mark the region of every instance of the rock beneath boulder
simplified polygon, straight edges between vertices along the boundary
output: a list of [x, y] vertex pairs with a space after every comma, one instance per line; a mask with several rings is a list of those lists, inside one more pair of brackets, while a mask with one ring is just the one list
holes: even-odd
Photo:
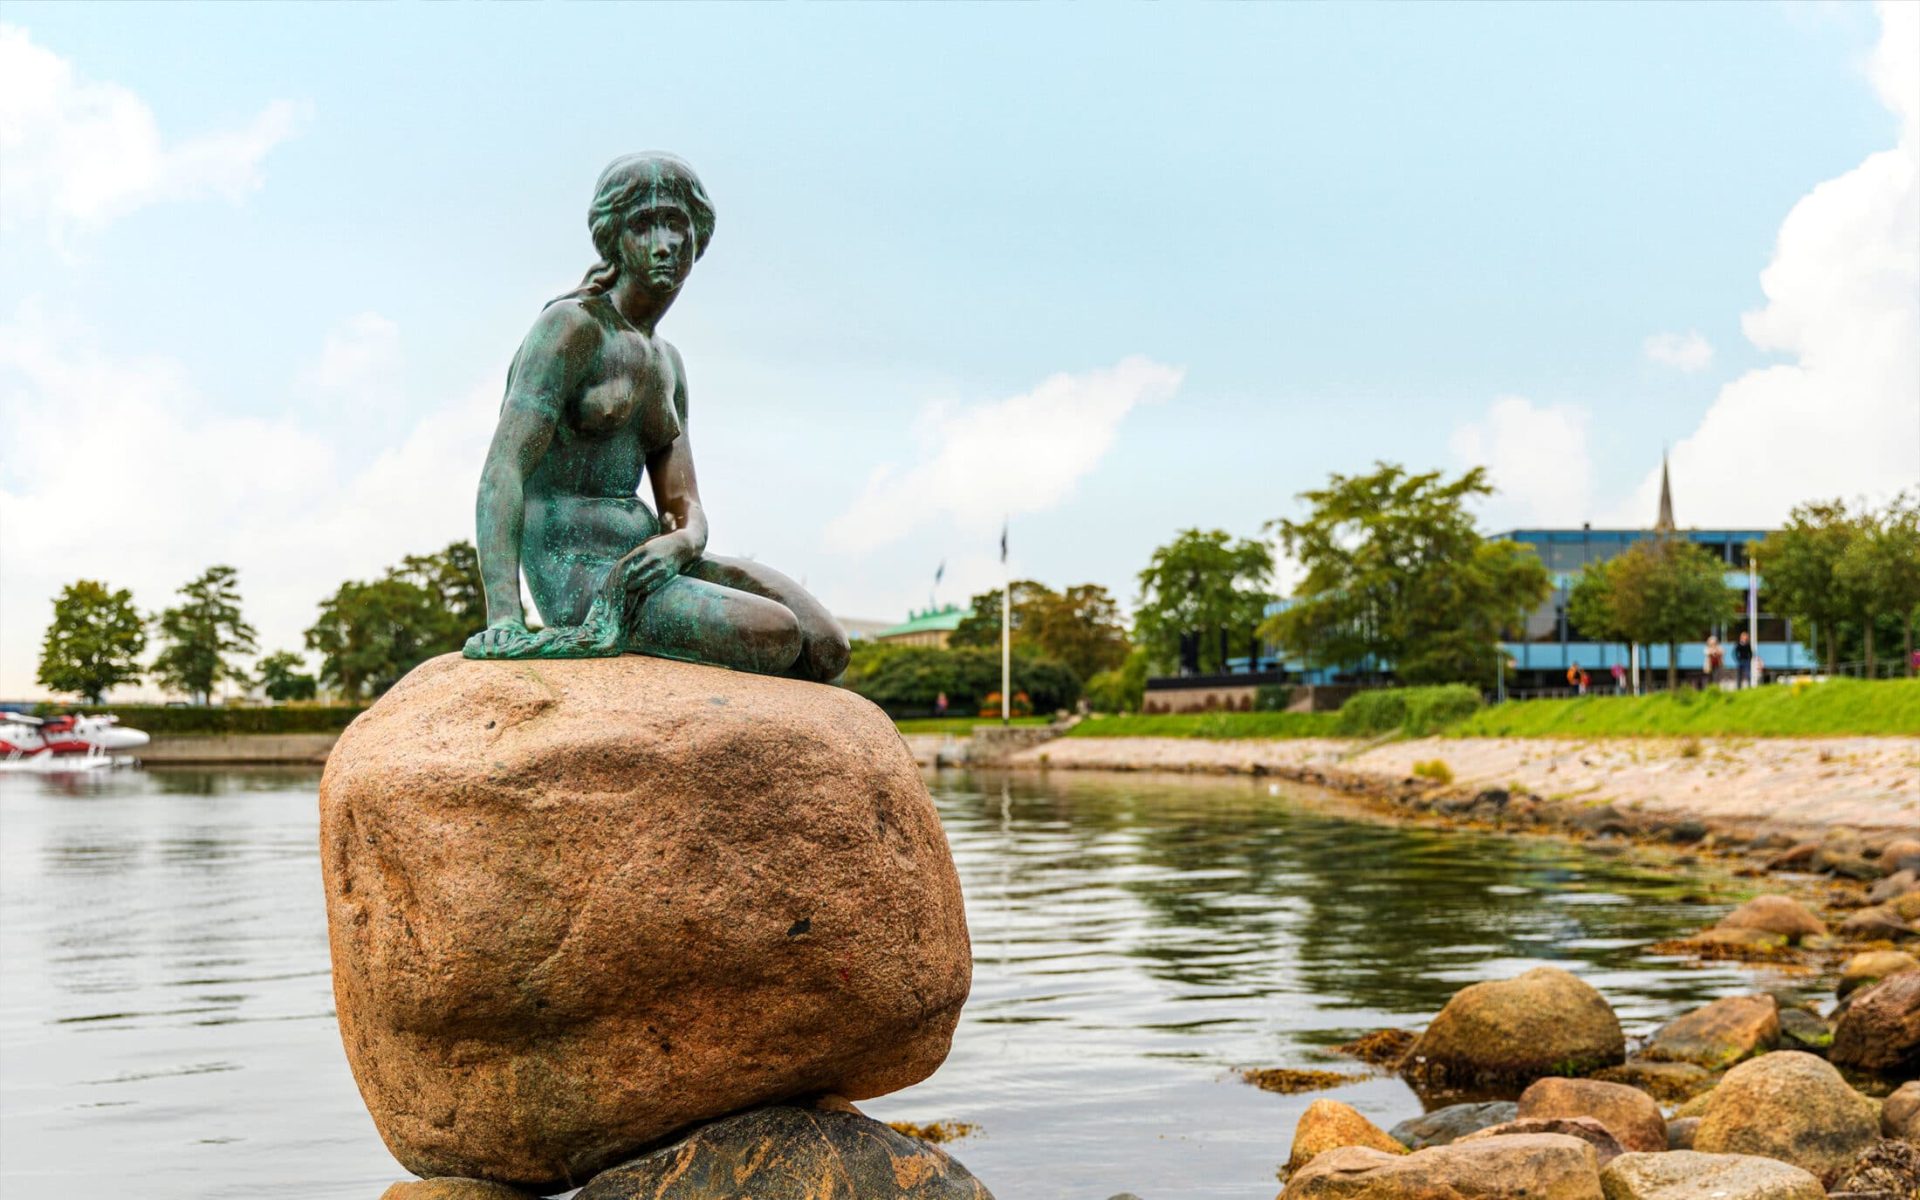
[[1650, 1061], [1687, 1062], [1715, 1071], [1779, 1045], [1780, 1027], [1777, 1002], [1769, 995], [1725, 997], [1687, 1014], [1658, 1029], [1641, 1052], [1641, 1057]]
[[1511, 980], [1473, 984], [1454, 995], [1413, 1046], [1401, 1068], [1403, 1074], [1454, 1087], [1534, 1079], [1546, 1075], [1580, 1075], [1624, 1060], [1625, 1040], [1616, 1015], [1601, 994], [1579, 978], [1558, 968], [1540, 967]]
[[1740, 1155], [1710, 1154], [1681, 1150], [1667, 1153], [1636, 1153], [1623, 1155], [1603, 1170], [1602, 1183], [1606, 1200], [1822, 1200], [1827, 1195], [1816, 1178], [1804, 1170], [1769, 1158]]
[[970, 982], [970, 952], [958, 881], [940, 824], [913, 757], [884, 713], [848, 690], [645, 657], [484, 663], [447, 655], [419, 666], [351, 725], [330, 754], [320, 791], [322, 852], [339, 1023], [356, 1080], [387, 1146], [415, 1174], [475, 1176], [558, 1191], [695, 1122], [795, 1095], [833, 1091], [859, 1100], [905, 1087], [930, 1075], [944, 1059]]
[[1698, 1117], [1674, 1118], [1667, 1125], [1667, 1150], [1690, 1150], [1694, 1148], [1694, 1141], [1700, 1120]]
[[680, 1141], [597, 1175], [578, 1195], [577, 1200], [814, 1200], [827, 1197], [885, 1197], [889, 1200], [991, 1200], [991, 1194], [970, 1172], [938, 1148], [894, 1131], [885, 1124], [857, 1114], [805, 1106], [779, 1105], [755, 1109], [702, 1126]]
[[531, 1193], [499, 1183], [465, 1178], [442, 1177], [426, 1180], [393, 1183], [381, 1196], [379, 1200], [535, 1200]]
[[1920, 970], [1920, 958], [1907, 952], [1894, 950], [1877, 950], [1855, 954], [1843, 965], [1837, 989], [1837, 995], [1843, 998], [1860, 988], [1897, 974]]
[[1882, 1131], [1887, 1137], [1920, 1142], [1920, 1081], [1911, 1081], [1904, 1084], [1884, 1100], [1882, 1108]]
[[1416, 1150], [1448, 1144], [1476, 1131], [1516, 1119], [1518, 1115], [1518, 1105], [1510, 1100], [1480, 1103], [1463, 1103], [1446, 1106], [1399, 1123], [1389, 1131], [1392, 1137], [1406, 1147]]
[[1884, 1140], [1869, 1148], [1839, 1179], [1832, 1189], [1832, 1195], [1857, 1200], [1911, 1200], [1920, 1194], [1920, 1147], [1904, 1140]]
[[1730, 929], [1753, 929], [1784, 936], [1795, 944], [1805, 937], [1823, 935], [1828, 931], [1825, 923], [1798, 901], [1783, 895], [1763, 895], [1750, 900], [1730, 913], [1718, 923], [1718, 927]]
[[1904, 972], [1884, 979], [1851, 995], [1845, 1009], [1840, 1013], [1829, 1055], [1834, 1064], [1858, 1069], [1889, 1072], [1920, 1064], [1920, 973]]
[[1514, 1200], [1603, 1200], [1593, 1148], [1584, 1141], [1563, 1135], [1541, 1134], [1512, 1136], [1433, 1147], [1400, 1157], [1359, 1147], [1336, 1149], [1321, 1155], [1289, 1180], [1280, 1200]]
[[1658, 1104], [1646, 1093], [1628, 1085], [1587, 1079], [1546, 1078], [1528, 1087], [1518, 1102], [1519, 1119], [1587, 1117], [1600, 1121], [1627, 1151], [1657, 1152], [1667, 1148], [1667, 1123]]
[[1347, 1146], [1358, 1146], [1399, 1154], [1407, 1153], [1407, 1149], [1352, 1107], [1341, 1102], [1322, 1099], [1311, 1103], [1297, 1123], [1287, 1166], [1288, 1171], [1298, 1170], [1324, 1151]]
[[1883, 869], [1892, 872], [1908, 870], [1920, 875], [1920, 841], [1912, 838], [1899, 838], [1883, 846], [1879, 859]]
[[1558, 1135], [1576, 1138], [1589, 1144], [1594, 1150], [1597, 1162], [1602, 1166], [1626, 1151], [1625, 1147], [1607, 1126], [1592, 1117], [1523, 1117], [1513, 1121], [1481, 1130], [1460, 1139], [1455, 1146], [1480, 1140], [1521, 1136]]
[[1827, 1181], [1845, 1169], [1879, 1137], [1879, 1115], [1873, 1103], [1852, 1089], [1831, 1064], [1804, 1052], [1782, 1051], [1761, 1056], [1733, 1068], [1710, 1094], [1695, 1139], [1695, 1148], [1703, 1152], [1759, 1155], [1794, 1164]]
[[1713, 1072], [1696, 1064], [1687, 1062], [1649, 1062], [1639, 1058], [1592, 1074], [1594, 1079], [1631, 1086], [1647, 1093], [1656, 1100], [1667, 1103], [1682, 1103], [1711, 1088], [1716, 1077]]

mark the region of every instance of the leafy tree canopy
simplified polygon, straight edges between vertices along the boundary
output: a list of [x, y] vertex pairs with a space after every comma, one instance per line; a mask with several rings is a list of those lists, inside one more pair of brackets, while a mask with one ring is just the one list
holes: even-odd
[[1250, 640], [1270, 601], [1273, 560], [1270, 548], [1259, 541], [1232, 538], [1225, 531], [1189, 529], [1155, 550], [1147, 567], [1138, 576], [1142, 594], [1135, 621], [1135, 632], [1153, 667], [1170, 672], [1179, 666], [1183, 638], [1197, 638], [1199, 669], [1204, 673], [1225, 671], [1225, 658]]
[[1840, 626], [1852, 613], [1853, 605], [1845, 590], [1836, 585], [1836, 572], [1858, 530], [1843, 501], [1837, 500], [1808, 502], [1793, 509], [1786, 524], [1753, 547], [1772, 609], [1793, 621], [1817, 658], [1820, 650], [1814, 640], [1823, 636], [1827, 644], [1826, 662], [1830, 672], [1837, 662]]
[[314, 676], [304, 670], [306, 664], [302, 657], [290, 651], [282, 650], [267, 656], [257, 664], [256, 669], [262, 688], [269, 698], [278, 702], [312, 700], [317, 694], [317, 682]]
[[128, 590], [110, 590], [106, 584], [90, 580], [80, 580], [65, 586], [55, 599], [53, 621], [45, 632], [37, 675], [38, 682], [56, 692], [76, 693], [95, 705], [109, 688], [141, 678], [139, 659], [147, 644], [147, 630]]
[[250, 679], [239, 660], [256, 650], [255, 631], [242, 617], [235, 568], [217, 564], [179, 589], [183, 602], [162, 612], [157, 619], [159, 635], [164, 644], [152, 667], [155, 675], [164, 685], [187, 693], [200, 703], [207, 703], [216, 685], [225, 680], [247, 683]]
[[1368, 475], [1332, 475], [1326, 488], [1301, 493], [1311, 510], [1302, 520], [1279, 519], [1269, 524], [1305, 572], [1293, 603], [1262, 624], [1262, 634], [1312, 664], [1355, 668], [1367, 663], [1389, 664], [1402, 683], [1419, 684], [1482, 680], [1499, 661], [1500, 632], [1519, 623], [1551, 591], [1550, 575], [1532, 552], [1514, 542], [1485, 540], [1476, 530], [1466, 502], [1493, 492], [1481, 467], [1448, 481], [1441, 472], [1411, 474], [1396, 464], [1381, 463]]
[[322, 604], [318, 620], [306, 633], [306, 646], [322, 656], [320, 679], [350, 699], [377, 697], [425, 659], [460, 649], [469, 635], [485, 626], [485, 605], [476, 552], [471, 543], [462, 540], [432, 555], [412, 555], [372, 583], [347, 582]]
[[[1106, 588], [1093, 584], [1074, 585], [1061, 594], [1035, 581], [1023, 580], [1011, 584], [1010, 622], [1016, 647], [1027, 647], [1068, 667], [1079, 678], [1086, 679], [1124, 663], [1130, 648], [1117, 603]], [[950, 636], [950, 647], [999, 647], [1001, 592], [993, 591], [974, 596], [971, 611]]]
[[[932, 713], [939, 695], [945, 694], [955, 715], [976, 711], [985, 697], [1000, 690], [1001, 664], [997, 649], [970, 647], [944, 649], [922, 646], [893, 646], [865, 641], [857, 644], [842, 684], [896, 715]], [[1028, 695], [1035, 712], [1048, 712], [1072, 706], [1080, 696], [1081, 680], [1066, 666], [1016, 647], [1011, 663], [1013, 688]]]
[[1703, 638], [1710, 628], [1736, 614], [1739, 594], [1725, 586], [1725, 565], [1718, 556], [1683, 537], [1661, 536], [1634, 543], [1611, 560], [1587, 566], [1569, 601], [1569, 617], [1588, 635], [1641, 644], [1668, 645], [1668, 687], [1675, 688], [1678, 681], [1678, 643]]
[[1870, 675], [1875, 672], [1875, 627], [1890, 621], [1902, 631], [1908, 673], [1913, 673], [1912, 659], [1914, 624], [1920, 617], [1920, 502], [1904, 493], [1891, 501], [1883, 512], [1864, 514], [1854, 522], [1853, 535], [1834, 567], [1834, 582], [1858, 627], [1862, 653]]

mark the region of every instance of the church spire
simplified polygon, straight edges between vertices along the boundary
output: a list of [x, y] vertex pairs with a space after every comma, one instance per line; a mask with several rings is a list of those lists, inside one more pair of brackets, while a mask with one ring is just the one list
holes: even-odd
[[1667, 457], [1663, 450], [1661, 482], [1658, 513], [1654, 530], [1661, 533], [1672, 533], [1676, 528], [1673, 513], [1672, 500]]

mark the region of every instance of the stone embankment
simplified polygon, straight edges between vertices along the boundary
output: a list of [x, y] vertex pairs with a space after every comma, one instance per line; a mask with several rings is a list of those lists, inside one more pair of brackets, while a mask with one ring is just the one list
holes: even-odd
[[946, 1154], [865, 1117], [848, 1102], [911, 1086], [943, 1063], [970, 984], [970, 949], [957, 873], [923, 777], [884, 714], [849, 691], [650, 658], [475, 663], [449, 655], [420, 666], [351, 726], [331, 755], [320, 789], [322, 859], [339, 1025], [356, 1082], [389, 1149], [422, 1180], [389, 1189], [394, 1200], [545, 1195], [583, 1185], [586, 1200], [721, 1200], [746, 1194], [795, 1195], [802, 1179], [838, 1196], [894, 1195], [904, 1200], [991, 1200], [985, 1188]]
[[156, 766], [255, 765], [323, 765], [340, 735], [333, 733], [305, 734], [255, 734], [157, 735], [135, 755], [144, 765]]
[[1501, 823], [1623, 832], [1667, 832], [1695, 840], [1712, 831], [1749, 838], [1843, 827], [1861, 830], [1920, 830], [1920, 737], [1713, 739], [1510, 739], [1427, 738], [1364, 742], [1330, 739], [1232, 740], [1082, 737], [1057, 739], [1011, 756], [1009, 767], [1270, 775], [1389, 801], [1398, 807], [1450, 816], [1502, 819]]
[[[1420, 1033], [1385, 1031], [1345, 1049], [1411, 1043], [1404, 1055], [1380, 1063], [1403, 1076], [1433, 1109], [1385, 1131], [1348, 1104], [1317, 1100], [1298, 1122], [1280, 1200], [1427, 1200], [1432, 1197], [1528, 1197], [1567, 1200], [1911, 1200], [1920, 1193], [1920, 960], [1849, 936], [1791, 897], [1761, 896], [1683, 944], [1706, 950], [1720, 943], [1786, 947], [1831, 967], [1844, 962], [1834, 1004], [1809, 1004], [1798, 990], [1727, 997], [1680, 1017], [1641, 1039], [1628, 1039], [1602, 993], [1565, 970], [1539, 968], [1512, 979], [1474, 984], [1457, 993]], [[1897, 849], [1891, 882], [1920, 863], [1920, 843]], [[1878, 978], [1863, 978], [1851, 968], [1871, 956]], [[1492, 1092], [1518, 1097], [1507, 1102], [1458, 1099]], [[1920, 897], [1910, 876], [1895, 897]]]

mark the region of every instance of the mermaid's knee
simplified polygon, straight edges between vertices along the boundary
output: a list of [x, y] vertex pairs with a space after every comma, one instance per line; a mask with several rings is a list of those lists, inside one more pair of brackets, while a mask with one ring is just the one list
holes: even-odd
[[769, 603], [756, 612], [752, 621], [739, 628], [748, 665], [744, 669], [764, 674], [785, 674], [795, 665], [803, 650], [803, 637], [797, 617], [783, 606]]
[[803, 678], [822, 683], [830, 682], [843, 674], [850, 658], [850, 641], [835, 621], [822, 628], [813, 628], [805, 632], [805, 646], [798, 661], [796, 673]]

